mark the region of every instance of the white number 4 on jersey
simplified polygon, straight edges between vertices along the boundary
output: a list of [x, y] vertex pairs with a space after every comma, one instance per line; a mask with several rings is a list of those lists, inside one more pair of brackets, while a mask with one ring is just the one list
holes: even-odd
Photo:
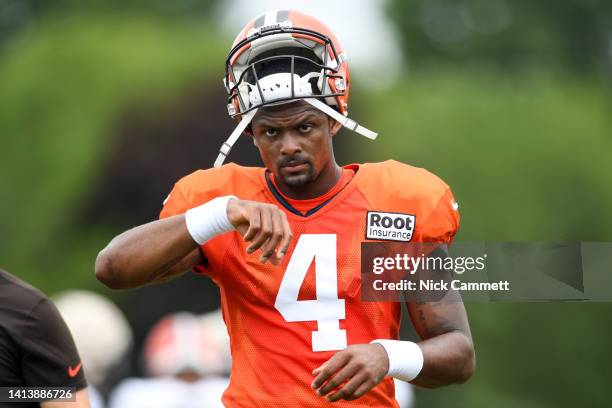
[[[275, 303], [276, 308], [287, 322], [317, 321], [319, 330], [312, 332], [312, 348], [314, 352], [323, 351], [341, 350], [347, 347], [347, 339], [346, 330], [339, 329], [339, 319], [345, 319], [345, 299], [338, 299], [337, 283], [336, 234], [301, 234], [288, 265], [279, 288]], [[298, 293], [314, 257], [315, 263], [315, 270], [316, 300], [298, 300]]]

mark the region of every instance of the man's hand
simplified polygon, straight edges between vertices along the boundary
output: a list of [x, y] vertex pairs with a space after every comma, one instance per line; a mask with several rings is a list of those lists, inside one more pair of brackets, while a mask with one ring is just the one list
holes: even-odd
[[353, 400], [362, 396], [382, 381], [388, 371], [389, 363], [387, 353], [382, 345], [374, 343], [367, 344], [352, 345], [345, 349], [338, 352], [326, 362], [311, 373], [315, 376], [312, 386], [320, 396], [326, 396], [326, 400], [333, 402], [343, 399], [348, 400]]
[[268, 259], [275, 265], [279, 264], [287, 251], [292, 238], [292, 233], [285, 213], [275, 205], [252, 201], [232, 199], [228, 202], [227, 209], [228, 219], [233, 226], [242, 234], [245, 241], [251, 243], [247, 249], [247, 253], [252, 253], [258, 249], [261, 249], [260, 262], [265, 263]]

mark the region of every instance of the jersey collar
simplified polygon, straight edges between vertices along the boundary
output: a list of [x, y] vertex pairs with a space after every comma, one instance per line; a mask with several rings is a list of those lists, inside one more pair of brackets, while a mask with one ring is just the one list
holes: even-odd
[[361, 166], [358, 164], [350, 164], [341, 167], [348, 169], [355, 170], [355, 174], [349, 182], [336, 193], [322, 203], [304, 213], [301, 212], [295, 208], [284, 198], [271, 179], [269, 170], [264, 168], [263, 175], [267, 186], [267, 190], [279, 204], [283, 206], [289, 213], [303, 219], [310, 217], [316, 214], [318, 215], [318, 212], [329, 204], [336, 201], [335, 199], [340, 196], [344, 196], [348, 191], [353, 189], [356, 180], [360, 174], [359, 170]]

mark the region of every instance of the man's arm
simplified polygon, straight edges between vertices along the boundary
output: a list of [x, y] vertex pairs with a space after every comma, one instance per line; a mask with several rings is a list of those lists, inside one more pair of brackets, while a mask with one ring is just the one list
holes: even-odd
[[471, 377], [475, 369], [475, 353], [467, 317], [463, 303], [459, 300], [454, 299], [449, 301], [431, 302], [414, 302], [407, 304], [411, 320], [418, 334], [423, 341], [418, 343], [423, 353], [424, 365], [418, 376], [411, 382], [422, 387], [433, 388], [455, 383], [463, 383]]
[[80, 357], [70, 331], [54, 304], [47, 297], [42, 297], [29, 313], [28, 318], [23, 321], [21, 334], [19, 340], [19, 354], [22, 356], [19, 367], [22, 373], [24, 385], [39, 387], [75, 387], [76, 402], [56, 401], [43, 403], [42, 407], [89, 407], [87, 384]]
[[[96, 277], [106, 285], [114, 289], [131, 288], [171, 279], [193, 268], [204, 260], [204, 256], [188, 228], [185, 214], [180, 214], [133, 228], [117, 236], [98, 254], [95, 265]], [[245, 200], [229, 199], [224, 215], [231, 225], [241, 233], [245, 241], [250, 242], [247, 252], [261, 251], [260, 262], [269, 260], [273, 263], [279, 263], [288, 249], [292, 236], [290, 227], [284, 212], [274, 205]], [[207, 217], [206, 211], [198, 211], [196, 216]], [[207, 203], [200, 207], [206, 210]]]
[[190, 235], [186, 225], [184, 213], [175, 216], [141, 225], [124, 232], [116, 237], [98, 254], [95, 265], [96, 277], [107, 286], [114, 289], [130, 288], [173, 277], [190, 270], [203, 260], [203, 256], [196, 243]]

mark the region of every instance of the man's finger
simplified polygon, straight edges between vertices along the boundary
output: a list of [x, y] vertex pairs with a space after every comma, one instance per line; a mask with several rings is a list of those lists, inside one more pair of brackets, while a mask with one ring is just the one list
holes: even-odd
[[250, 246], [246, 249], [248, 253], [252, 253], [256, 250], [260, 248], [270, 237], [272, 229], [272, 223], [271, 216], [270, 212], [263, 209], [261, 209], [260, 212], [261, 226], [259, 232], [253, 239]]
[[360, 373], [351, 378], [345, 385], [335, 392], [327, 396], [326, 399], [331, 402], [337, 401], [341, 399], [348, 399], [353, 397], [356, 390], [363, 384], [367, 381], [367, 376]]
[[254, 207], [251, 209], [249, 209], [250, 214], [249, 217], [249, 226], [247, 231], [243, 239], [247, 242], [253, 239], [259, 231], [261, 227], [260, 212], [258, 208]]
[[350, 362], [346, 365], [339, 371], [326, 383], [318, 389], [318, 394], [321, 396], [325, 395], [334, 390], [340, 386], [348, 379], [349, 379], [359, 371], [359, 366], [355, 364], [351, 364]]
[[275, 208], [271, 212], [272, 226], [272, 230], [270, 238], [262, 247], [261, 262], [267, 261], [274, 253], [277, 246], [283, 237], [283, 228], [281, 216], [279, 210]]
[[313, 389], [317, 389], [323, 384], [335, 373], [340, 369], [347, 363], [349, 359], [349, 355], [344, 350], [338, 352], [322, 365], [321, 369], [318, 373], [313, 381], [312, 386]]
[[277, 251], [276, 255], [279, 261], [283, 258], [287, 251], [293, 237], [292, 231], [286, 215], [283, 211], [280, 211], [281, 218], [283, 230], [283, 237]]
[[359, 385], [356, 390], [352, 392], [353, 393], [343, 398], [350, 401], [359, 398], [371, 390], [376, 384], [375, 384], [370, 381], [366, 379], [366, 380]]

